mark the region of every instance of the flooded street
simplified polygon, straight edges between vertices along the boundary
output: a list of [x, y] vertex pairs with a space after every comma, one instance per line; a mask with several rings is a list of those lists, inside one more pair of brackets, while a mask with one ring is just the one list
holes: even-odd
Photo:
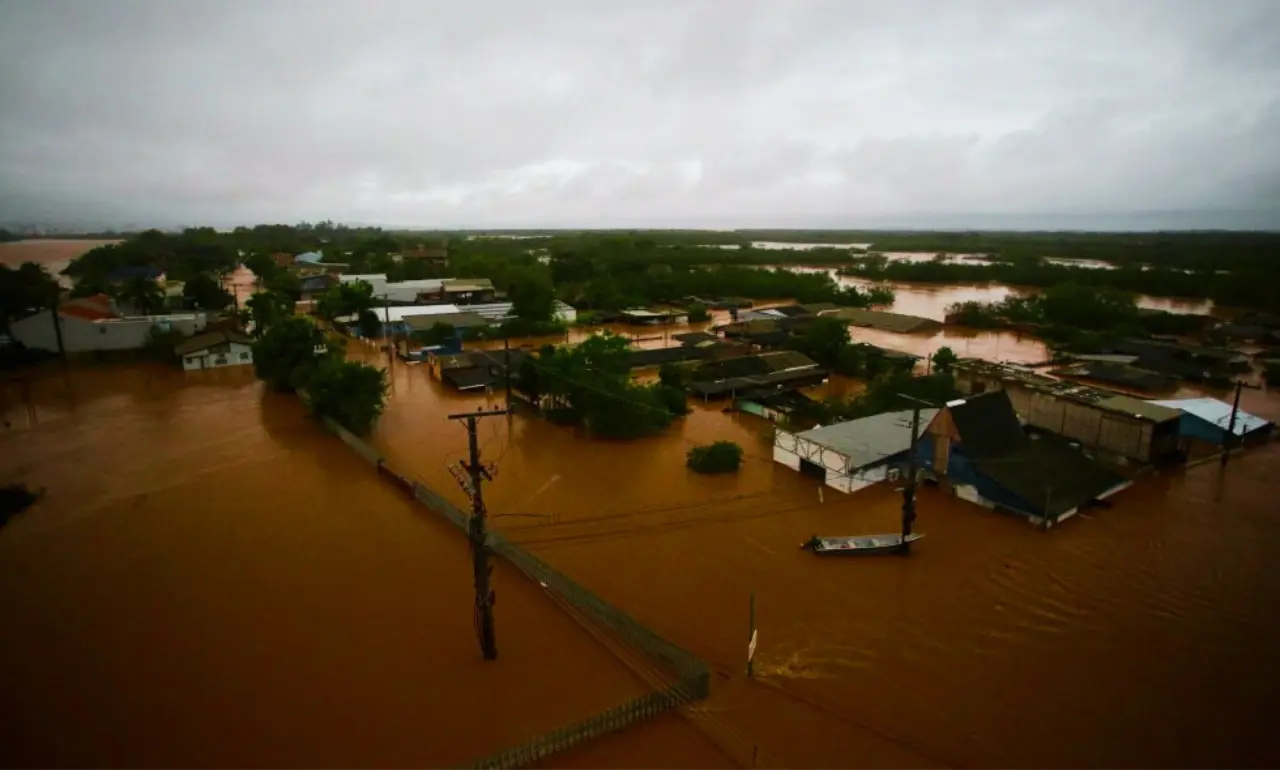
[[[481, 661], [472, 628], [470, 567], [465, 540], [456, 530], [410, 503], [309, 420], [294, 397], [263, 393], [247, 368], [185, 374], [159, 366], [82, 368], [34, 382], [31, 409], [15, 409], [13, 388], [4, 389], [6, 413], [31, 411], [38, 421], [0, 433], [0, 479], [47, 487], [48, 498], [0, 529], [0, 673], [6, 717], [0, 731], [8, 764], [23, 766], [452, 766], [503, 749], [646, 692], [645, 684], [532, 584], [502, 563], [497, 568], [499, 661]], [[673, 742], [652, 752], [656, 762], [714, 767], [725, 763], [715, 747], [678, 719], [666, 729]]]
[[[896, 530], [901, 499], [888, 487], [841, 495], [772, 461], [768, 423], [693, 401], [693, 412], [662, 435], [631, 442], [590, 441], [574, 430], [523, 416], [483, 421], [481, 458], [498, 469], [485, 491], [494, 526], [593, 591], [713, 664], [712, 696], [693, 719], [671, 715], [596, 741], [545, 766], [693, 767], [750, 766], [847, 767], [1275, 766], [1280, 760], [1269, 722], [1280, 706], [1272, 659], [1280, 637], [1280, 515], [1271, 501], [1280, 485], [1280, 443], [1232, 459], [1148, 478], [1100, 508], [1048, 533], [926, 489], [916, 529], [928, 535], [909, 559], [821, 560], [797, 549], [813, 533], [837, 535]], [[306, 418], [295, 398], [264, 393], [247, 368], [186, 374], [156, 364], [51, 368], [0, 386], [0, 479], [49, 487], [48, 498], [0, 531], [0, 670], [8, 714], [0, 738], [21, 765], [427, 766], [463, 762], [589, 715], [643, 691], [644, 683], [533, 585], [500, 563], [496, 576], [499, 662], [484, 665], [472, 634], [467, 546], [458, 532], [409, 503]], [[504, 403], [502, 393], [460, 396], [430, 378], [425, 366], [390, 365], [391, 401], [371, 440], [392, 462], [462, 506], [467, 501], [446, 467], [466, 456], [466, 432], [446, 415]], [[962, 355], [1029, 361], [1044, 356], [1039, 343], [1005, 334], [905, 336], [854, 328], [852, 336], [906, 351], [946, 343]], [[694, 475], [683, 466], [689, 447], [719, 439], [738, 441], [747, 453], [741, 473], [723, 477]], [[744, 678], [749, 602], [754, 592], [760, 637], [754, 682]], [[1280, 394], [1246, 390], [1242, 407], [1271, 419], [1280, 418]], [[385, 354], [353, 342], [350, 355], [387, 367]], [[645, 345], [668, 345], [667, 332], [644, 330]]]

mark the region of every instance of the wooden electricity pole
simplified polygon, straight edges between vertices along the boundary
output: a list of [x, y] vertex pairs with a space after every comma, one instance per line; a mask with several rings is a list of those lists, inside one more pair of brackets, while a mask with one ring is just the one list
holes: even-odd
[[913, 402], [911, 436], [909, 444], [908, 477], [903, 489], [902, 524], [902, 541], [899, 552], [907, 555], [910, 551], [910, 543], [908, 539], [911, 534], [916, 515], [915, 496], [918, 471], [918, 438], [921, 406], [934, 407], [932, 402], [899, 393], [900, 397]]
[[494, 660], [497, 656], [492, 609], [494, 602], [494, 593], [490, 586], [492, 568], [489, 564], [489, 552], [486, 529], [486, 511], [482, 496], [482, 482], [493, 478], [491, 471], [481, 465], [477, 425], [479, 419], [507, 414], [506, 408], [449, 415], [450, 420], [465, 420], [469, 442], [469, 462], [462, 465], [468, 476], [458, 478], [472, 502], [472, 516], [469, 523], [469, 536], [472, 551], [474, 575], [476, 628], [483, 657], [487, 660]]
[[[1236, 425], [1241, 397], [1242, 388], [1261, 389], [1260, 386], [1249, 385], [1238, 379], [1235, 383], [1235, 392], [1228, 425], [1223, 440], [1223, 447], [1220, 459], [1220, 467], [1226, 467], [1231, 446], [1235, 439], [1234, 430]], [[1247, 431], [1242, 431], [1241, 443], [1243, 443], [1243, 433]]]

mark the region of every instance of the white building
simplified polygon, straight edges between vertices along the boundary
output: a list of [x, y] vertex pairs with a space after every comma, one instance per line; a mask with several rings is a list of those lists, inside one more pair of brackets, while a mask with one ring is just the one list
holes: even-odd
[[196, 370], [253, 364], [252, 340], [246, 335], [233, 331], [217, 331], [195, 336], [175, 346], [174, 353], [182, 359], [184, 370]]
[[[773, 457], [775, 461], [819, 480], [841, 492], [850, 493], [881, 481], [895, 480], [894, 463], [907, 457], [912, 441], [911, 434], [912, 412], [908, 410], [887, 413], [818, 428], [794, 434], [779, 429], [775, 434]], [[938, 409], [921, 409], [918, 430], [922, 434]]]
[[121, 316], [114, 302], [104, 294], [69, 301], [58, 308], [56, 329], [52, 310], [47, 309], [11, 324], [11, 337], [31, 350], [58, 351], [58, 330], [61, 332], [63, 350], [68, 353], [138, 349], [147, 345], [152, 337], [153, 330], [164, 331], [177, 330], [187, 335], [197, 334], [207, 326], [207, 316], [202, 313], [194, 313], [148, 316]]

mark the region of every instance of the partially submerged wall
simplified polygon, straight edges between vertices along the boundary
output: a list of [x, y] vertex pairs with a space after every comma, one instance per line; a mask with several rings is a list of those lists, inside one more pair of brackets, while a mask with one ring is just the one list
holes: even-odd
[[[505, 768], [526, 766], [565, 750], [577, 747], [590, 740], [706, 697], [709, 693], [710, 672], [706, 663], [651, 630], [519, 546], [508, 541], [499, 533], [489, 532], [487, 541], [493, 553], [505, 559], [571, 609], [569, 614], [577, 614], [607, 630], [650, 662], [645, 673], [653, 673], [654, 691], [578, 722], [533, 738], [527, 742], [478, 760], [471, 766], [486, 768]], [[422, 505], [456, 526], [465, 535], [468, 531], [470, 516], [423, 484], [391, 469], [375, 449], [326, 417], [322, 423], [361, 457], [376, 467], [379, 473]], [[299, 392], [304, 401], [308, 401], [306, 393]]]

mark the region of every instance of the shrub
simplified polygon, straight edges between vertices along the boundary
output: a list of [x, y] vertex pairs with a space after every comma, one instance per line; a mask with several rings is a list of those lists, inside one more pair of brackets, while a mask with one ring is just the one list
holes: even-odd
[[688, 323], [694, 323], [705, 322], [711, 320], [711, 315], [705, 306], [701, 305], [694, 305], [689, 308], [688, 315]]
[[695, 472], [709, 474], [735, 472], [739, 469], [743, 455], [743, 448], [732, 441], [718, 441], [708, 445], [701, 445], [688, 450], [686, 466]]

